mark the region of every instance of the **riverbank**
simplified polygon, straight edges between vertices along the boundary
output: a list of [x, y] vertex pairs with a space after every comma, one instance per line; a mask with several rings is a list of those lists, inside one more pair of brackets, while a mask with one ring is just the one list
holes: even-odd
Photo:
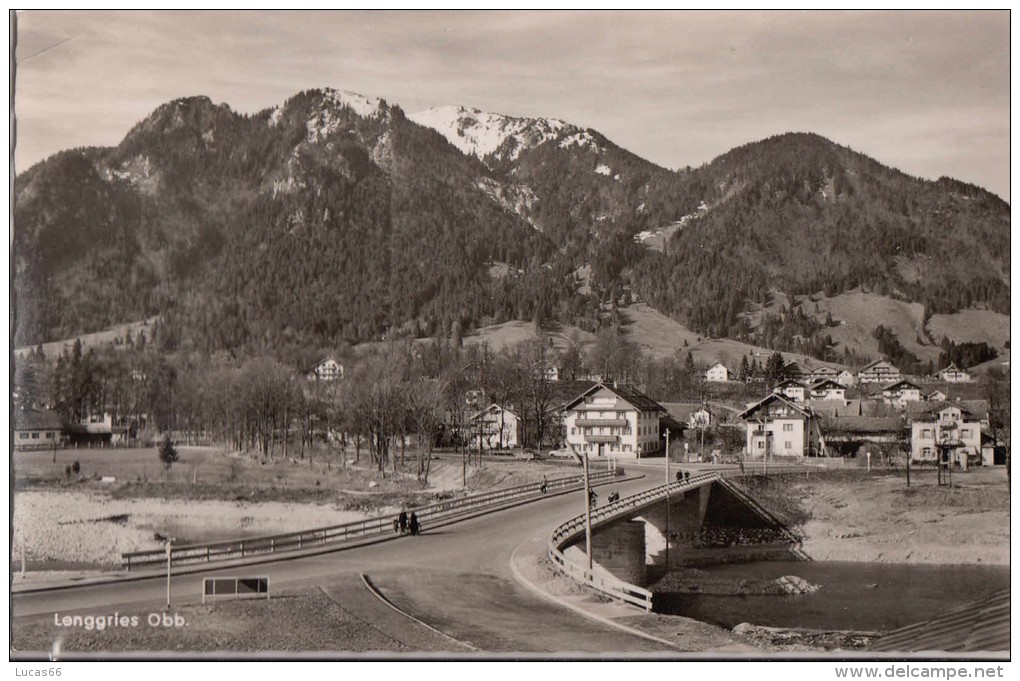
[[1002, 468], [981, 468], [953, 475], [953, 487], [938, 487], [935, 471], [912, 471], [911, 486], [907, 488], [904, 474], [854, 472], [840, 477], [749, 479], [740, 483], [760, 503], [782, 520], [802, 541], [801, 548], [812, 560], [944, 565], [980, 564], [987, 565], [1009, 565], [1010, 524], [1008, 479]]

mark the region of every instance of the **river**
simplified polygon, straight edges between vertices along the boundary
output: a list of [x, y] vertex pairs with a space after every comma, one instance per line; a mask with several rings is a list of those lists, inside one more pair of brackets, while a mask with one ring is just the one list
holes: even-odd
[[718, 577], [755, 580], [774, 579], [786, 575], [796, 575], [822, 587], [812, 594], [731, 596], [662, 593], [656, 595], [656, 610], [668, 614], [676, 614], [731, 628], [743, 622], [766, 626], [831, 630], [888, 631], [932, 618], [948, 610], [985, 597], [996, 591], [1010, 587], [1010, 570], [1008, 566], [956, 565], [915, 565], [882, 563], [762, 561], [706, 567], [706, 571]]

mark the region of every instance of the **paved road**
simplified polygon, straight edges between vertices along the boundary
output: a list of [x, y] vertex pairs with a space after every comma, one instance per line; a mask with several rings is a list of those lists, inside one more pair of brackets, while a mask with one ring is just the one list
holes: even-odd
[[[558, 522], [583, 511], [583, 493], [574, 492], [450, 525], [424, 534], [329, 554], [255, 566], [245, 572], [270, 577], [273, 591], [320, 586], [344, 607], [407, 642], [424, 635], [420, 627], [369, 595], [359, 576], [365, 572], [396, 605], [453, 638], [481, 650], [497, 652], [610, 652], [670, 650], [664, 646], [595, 622], [538, 597], [517, 583], [510, 571], [511, 552], [525, 540], [547, 536]], [[54, 612], [68, 613], [81, 612], [105, 613], [117, 608], [158, 606], [165, 603], [165, 579], [148, 579], [143, 581], [81, 587], [62, 591], [14, 595], [13, 604], [14, 623], [52, 619]], [[173, 579], [174, 602], [199, 602], [203, 576], [219, 575], [238, 575], [239, 567], [220, 571], [178, 577]], [[639, 466], [647, 476], [641, 480], [603, 486], [602, 498], [615, 488], [624, 496], [661, 484], [662, 463]], [[449, 651], [465, 650], [451, 641]]]

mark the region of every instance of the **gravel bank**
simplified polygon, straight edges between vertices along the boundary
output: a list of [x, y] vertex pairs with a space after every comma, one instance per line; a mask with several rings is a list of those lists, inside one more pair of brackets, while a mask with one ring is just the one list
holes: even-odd
[[98, 568], [120, 565], [121, 553], [159, 548], [161, 544], [155, 537], [156, 533], [194, 542], [236, 537], [280, 533], [361, 520], [369, 514], [353, 511], [340, 511], [325, 505], [273, 502], [188, 501], [184, 502], [159, 499], [116, 499], [99, 492], [64, 492], [27, 490], [15, 493], [12, 560], [19, 561], [23, 536], [30, 569], [50, 567], [57, 564], [92, 565]]

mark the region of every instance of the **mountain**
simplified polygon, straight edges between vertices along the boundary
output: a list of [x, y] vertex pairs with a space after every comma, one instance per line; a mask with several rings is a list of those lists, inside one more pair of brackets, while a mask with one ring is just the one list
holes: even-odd
[[591, 331], [621, 321], [616, 309], [637, 296], [698, 332], [830, 357], [839, 350], [826, 341], [825, 327], [799, 307], [773, 304], [778, 296], [797, 301], [859, 289], [925, 305], [927, 315], [979, 307], [1009, 313], [1009, 206], [986, 191], [951, 180], [922, 182], [814, 135], [784, 135], [740, 147], [699, 168], [674, 172], [639, 158], [597, 133], [556, 119], [511, 117], [460, 107], [443, 107], [408, 116], [397, 106], [350, 92], [323, 88], [299, 93], [279, 106], [246, 116], [200, 96], [168, 102], [132, 128], [118, 146], [64, 151], [17, 175], [15, 186], [16, 345], [35, 344], [160, 314], [157, 343], [209, 351], [329, 345], [405, 335], [423, 336], [515, 320], [561, 320]]

